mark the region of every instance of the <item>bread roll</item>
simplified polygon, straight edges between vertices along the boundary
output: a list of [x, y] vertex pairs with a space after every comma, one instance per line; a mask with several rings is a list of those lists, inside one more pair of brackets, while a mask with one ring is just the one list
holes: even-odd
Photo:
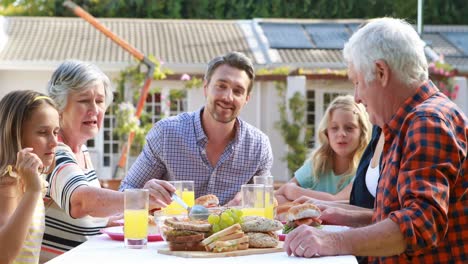
[[313, 204], [309, 203], [305, 203], [303, 204], [297, 205], [290, 208], [288, 212], [288, 220], [291, 221], [304, 218], [318, 218], [321, 214], [320, 209], [316, 206]]
[[217, 207], [219, 204], [219, 200], [217, 196], [213, 194], [209, 194], [207, 195], [201, 196], [196, 199], [195, 202], [196, 205], [201, 205], [205, 207]]
[[293, 202], [290, 202], [279, 205], [276, 209], [276, 218], [277, 220], [286, 222], [288, 219], [288, 212], [291, 207], [298, 205], [300, 205], [300, 203]]
[[247, 216], [243, 218], [243, 222], [241, 225], [243, 231], [246, 232], [267, 232], [281, 230], [283, 227], [282, 223], [276, 220], [273, 220], [262, 217], [254, 216]]
[[249, 247], [252, 248], [271, 248], [276, 247], [279, 243], [278, 237], [270, 233], [250, 232], [246, 233], [246, 234], [249, 238]]

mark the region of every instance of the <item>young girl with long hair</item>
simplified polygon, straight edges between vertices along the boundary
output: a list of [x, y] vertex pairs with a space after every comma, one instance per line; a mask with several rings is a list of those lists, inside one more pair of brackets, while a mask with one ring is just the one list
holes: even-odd
[[8, 93], [0, 102], [0, 238], [0, 263], [38, 263], [42, 238], [44, 231], [45, 208], [42, 198], [47, 186], [44, 177], [52, 168], [55, 161], [55, 149], [57, 145], [57, 136], [59, 129], [59, 115], [53, 100], [35, 91], [24, 90]]
[[331, 201], [342, 200], [349, 200], [350, 193], [352, 188], [352, 180], [355, 174], [361, 156], [369, 141], [371, 132], [367, 114], [363, 106], [355, 102], [352, 95], [337, 96], [329, 105], [319, 126], [318, 133], [319, 146], [313, 153], [309, 159], [305, 161], [304, 165], [295, 172], [293, 177], [290, 182], [282, 186], [276, 193], [277, 200], [281, 203], [292, 201], [302, 196], [307, 196], [318, 199]]

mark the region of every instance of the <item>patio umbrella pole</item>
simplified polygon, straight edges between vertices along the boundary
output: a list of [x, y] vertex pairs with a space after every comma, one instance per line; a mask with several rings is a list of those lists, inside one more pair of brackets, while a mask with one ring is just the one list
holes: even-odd
[[[155, 66], [153, 62], [140, 51], [124, 40], [115, 34], [109, 29], [102, 24], [94, 17], [73, 2], [68, 0], [63, 3], [63, 5], [73, 11], [77, 16], [81, 17], [106, 36], [141, 62], [146, 65], [148, 69], [145, 78], [144, 84], [141, 90], [141, 95], [138, 102], [135, 115], [139, 120], [145, 103], [147, 98], [153, 77]], [[135, 135], [133, 130], [129, 135], [126, 143], [122, 147], [119, 161], [113, 173], [112, 178], [117, 178], [117, 175], [124, 169], [127, 162], [127, 155]]]

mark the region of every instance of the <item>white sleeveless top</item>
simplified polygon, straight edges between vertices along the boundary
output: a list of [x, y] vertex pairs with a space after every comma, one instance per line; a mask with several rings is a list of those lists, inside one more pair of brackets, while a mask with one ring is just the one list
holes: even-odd
[[369, 165], [366, 174], [365, 180], [366, 184], [366, 186], [368, 190], [372, 196], [376, 197], [376, 191], [380, 174], [380, 165], [378, 165], [374, 168], [373, 169], [369, 163]]

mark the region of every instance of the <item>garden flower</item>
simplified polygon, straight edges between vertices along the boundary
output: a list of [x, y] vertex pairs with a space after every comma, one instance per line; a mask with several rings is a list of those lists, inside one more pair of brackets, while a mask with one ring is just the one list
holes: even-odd
[[190, 75], [189, 75], [185, 73], [181, 76], [180, 80], [185, 81], [189, 81], [191, 79]]

